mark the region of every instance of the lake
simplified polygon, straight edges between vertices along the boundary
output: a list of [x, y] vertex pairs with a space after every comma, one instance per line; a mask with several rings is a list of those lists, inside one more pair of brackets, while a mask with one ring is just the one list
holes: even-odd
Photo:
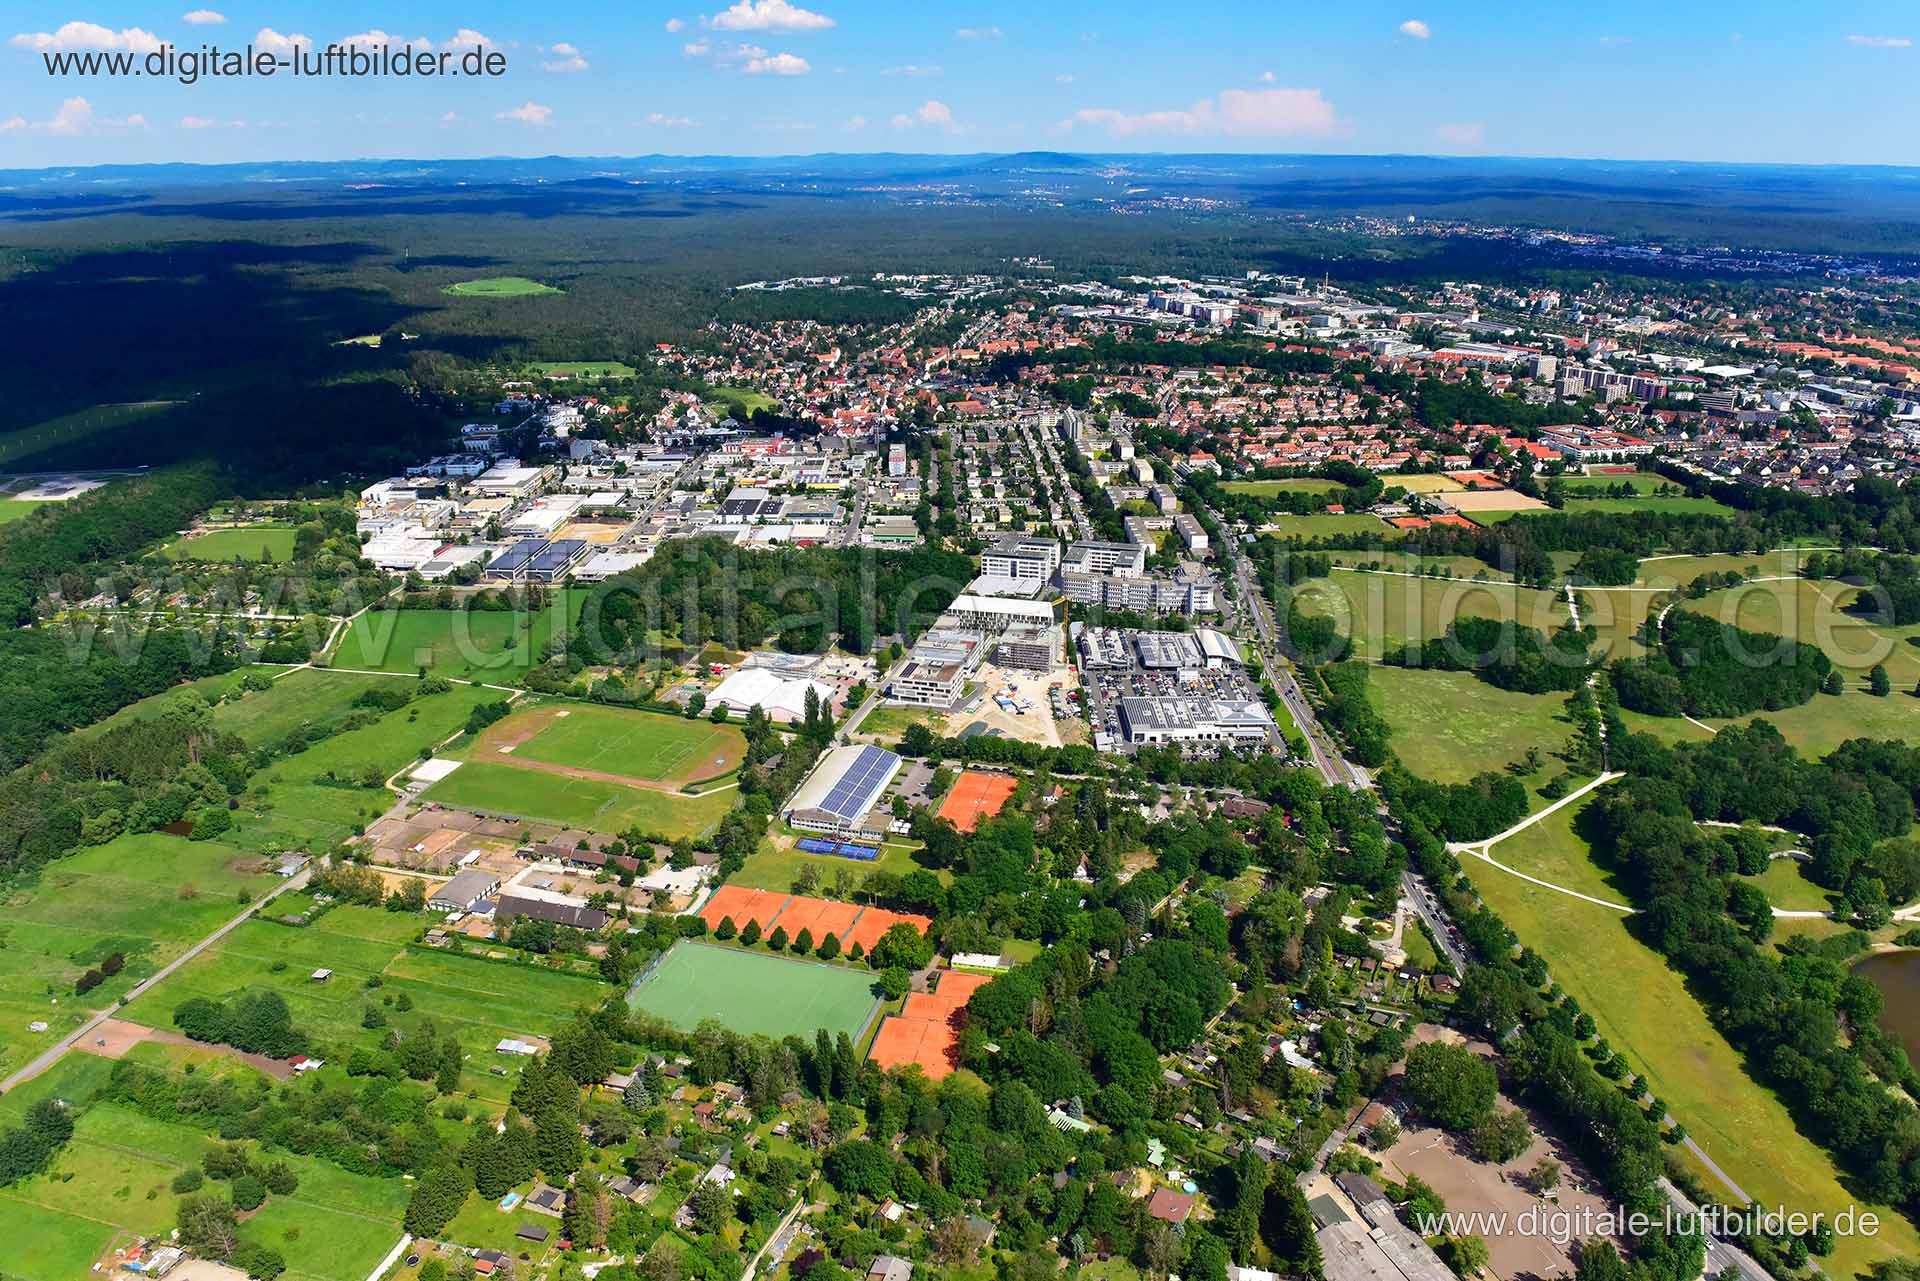
[[1910, 1057], [1920, 1063], [1920, 951], [1911, 949], [1876, 954], [1863, 959], [1855, 970], [1874, 983], [1884, 997], [1884, 1006], [1879, 1019], [1882, 1028], [1900, 1040]]

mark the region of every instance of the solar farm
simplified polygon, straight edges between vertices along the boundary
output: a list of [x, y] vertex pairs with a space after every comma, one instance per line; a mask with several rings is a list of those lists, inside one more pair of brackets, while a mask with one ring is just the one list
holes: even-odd
[[781, 1038], [789, 1035], [808, 1036], [820, 1028], [858, 1040], [879, 1004], [873, 991], [874, 975], [864, 970], [796, 960], [760, 951], [683, 940], [639, 978], [626, 996], [629, 1006], [688, 1030], [707, 1019], [720, 1020], [735, 1032]]

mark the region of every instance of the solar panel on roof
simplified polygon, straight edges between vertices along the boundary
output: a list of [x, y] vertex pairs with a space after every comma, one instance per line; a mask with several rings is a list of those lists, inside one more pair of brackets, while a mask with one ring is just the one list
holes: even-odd
[[867, 808], [867, 803], [880, 781], [893, 768], [894, 754], [879, 748], [864, 745], [849, 767], [828, 793], [821, 807], [849, 821], [854, 819]]

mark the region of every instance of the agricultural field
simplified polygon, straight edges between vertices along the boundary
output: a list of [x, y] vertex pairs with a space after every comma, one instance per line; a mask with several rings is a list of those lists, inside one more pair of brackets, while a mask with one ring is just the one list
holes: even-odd
[[213, 530], [177, 539], [163, 547], [163, 554], [172, 560], [214, 563], [227, 563], [235, 560], [284, 562], [293, 559], [296, 531], [289, 525], [264, 523], [242, 527]]
[[[8, 1074], [55, 1041], [242, 911], [241, 895], [254, 902], [279, 885], [278, 879], [257, 869], [259, 860], [227, 844], [191, 841], [161, 833], [122, 836], [49, 864], [34, 882], [16, 886], [0, 898], [0, 1078]], [[74, 985], [83, 973], [116, 951], [125, 955], [125, 968], [84, 996], [75, 996]], [[29, 1033], [28, 1025], [39, 1020], [50, 1025], [45, 1033]]]
[[1565, 717], [1566, 694], [1517, 694], [1496, 688], [1470, 673], [1375, 666], [1369, 673], [1369, 698], [1394, 731], [1392, 749], [1412, 773], [1442, 783], [1464, 782], [1483, 772], [1498, 771], [1523, 758], [1529, 746], [1541, 751], [1544, 777], [1559, 770], [1552, 757], [1566, 742], [1571, 728]]
[[746, 751], [745, 735], [736, 726], [657, 713], [583, 704], [546, 707], [515, 713], [482, 733], [470, 754], [473, 759], [494, 760], [497, 753], [511, 753], [513, 758], [638, 779], [679, 784], [715, 777], [738, 767]]
[[[430, 749], [462, 730], [473, 707], [502, 696], [481, 686], [459, 685], [444, 693], [419, 699], [362, 727], [319, 740], [300, 753], [276, 760], [253, 775], [234, 815], [235, 827], [223, 839], [251, 850], [303, 849], [324, 850], [352, 835], [392, 804], [384, 780]], [[292, 715], [268, 705], [257, 714], [262, 717]], [[289, 702], [299, 699], [300, 690], [290, 690]], [[325, 679], [334, 679], [335, 673], [319, 673]]]
[[469, 761], [424, 794], [429, 801], [487, 813], [553, 822], [612, 835], [633, 828], [670, 840], [711, 831], [730, 810], [739, 796], [735, 790], [715, 790], [699, 795], [687, 795], [655, 788], [625, 785], [488, 761]]
[[[126, 1007], [124, 1017], [151, 1027], [171, 1028], [173, 1010], [192, 997], [222, 998], [240, 990], [272, 989], [286, 1000], [295, 1024], [330, 1052], [378, 1044], [386, 1031], [363, 1028], [365, 1009], [404, 992], [414, 1004], [412, 1015], [392, 1014], [396, 1027], [413, 1018], [429, 1018], [442, 1030], [456, 1033], [469, 1057], [462, 1088], [502, 1104], [512, 1083], [484, 1071], [498, 1060], [493, 1047], [503, 1038], [550, 1033], [579, 1009], [603, 1002], [609, 989], [594, 979], [542, 968], [410, 946], [429, 919], [423, 915], [338, 905], [304, 928], [251, 919]], [[334, 971], [324, 984], [309, 978], [318, 967]], [[377, 990], [366, 987], [373, 976], [380, 980]]]
[[1458, 491], [1466, 488], [1461, 482], [1448, 475], [1436, 473], [1398, 474], [1388, 473], [1380, 477], [1387, 488], [1399, 487], [1411, 493], [1434, 493]]
[[1387, 648], [1407, 642], [1442, 637], [1450, 621], [1466, 615], [1515, 620], [1550, 633], [1568, 619], [1563, 595], [1498, 582], [1442, 581], [1387, 574], [1336, 571], [1327, 578], [1306, 580], [1295, 587], [1295, 600], [1305, 614], [1334, 618], [1342, 632], [1351, 638], [1355, 657], [1378, 658]]
[[[1470, 856], [1460, 860], [1480, 894], [1520, 937], [1546, 959], [1554, 979], [1594, 1017], [1607, 1043], [1622, 1051], [1706, 1152], [1759, 1203], [1833, 1214], [1854, 1202], [1825, 1153], [1799, 1133], [1781, 1100], [1747, 1075], [1742, 1059], [1713, 1025], [1678, 973], [1629, 931], [1623, 913], [1530, 884]], [[1510, 867], [1612, 902], [1624, 901], [1577, 834], [1576, 803], [1493, 848], [1496, 859]], [[1911, 1224], [1889, 1213], [1878, 1236], [1843, 1237], [1827, 1266], [1833, 1276], [1855, 1276], [1877, 1259], [1914, 1253], [1920, 1241]]]
[[1344, 488], [1340, 482], [1321, 478], [1302, 477], [1258, 480], [1240, 480], [1223, 482], [1220, 486], [1225, 492], [1262, 497], [1272, 497], [1284, 493], [1299, 493], [1319, 495], [1331, 493]]
[[871, 972], [781, 957], [767, 952], [689, 941], [679, 943], [636, 982], [626, 998], [631, 1006], [689, 1030], [707, 1018], [719, 1019], [736, 1032], [780, 1038], [791, 1034], [809, 1038], [819, 1027], [857, 1040], [877, 1005]]
[[170, 408], [179, 401], [143, 401], [99, 405], [52, 419], [0, 436], [0, 467], [49, 450], [77, 445], [95, 436], [112, 432], [129, 424]]
[[542, 361], [532, 363], [532, 368], [544, 377], [560, 379], [621, 379], [634, 377], [638, 371], [621, 361]]
[[[78, 1110], [74, 1136], [48, 1173], [0, 1190], [0, 1216], [7, 1220], [9, 1251], [25, 1239], [19, 1257], [34, 1259], [45, 1271], [20, 1273], [28, 1281], [56, 1281], [86, 1275], [92, 1262], [123, 1232], [164, 1236], [176, 1223], [178, 1196], [170, 1188], [172, 1177], [198, 1160], [216, 1138], [187, 1125], [160, 1121], [120, 1104], [94, 1101], [113, 1067], [109, 1059], [74, 1052], [45, 1074], [17, 1089], [0, 1111], [0, 1123], [42, 1096], [63, 1099]], [[278, 1248], [291, 1265], [285, 1275], [298, 1281], [361, 1281], [398, 1239], [409, 1190], [405, 1182], [354, 1175], [324, 1161], [275, 1150], [272, 1159], [285, 1162], [300, 1179], [294, 1194], [274, 1197], [247, 1221], [246, 1237]], [[212, 1065], [223, 1077], [252, 1078], [255, 1072], [228, 1059]]]
[[537, 611], [408, 609], [368, 611], [346, 629], [329, 660], [332, 667], [414, 674], [424, 667], [428, 675], [507, 684], [539, 661], [543, 647], [558, 628], [564, 634], [576, 623], [586, 600], [586, 592], [551, 592], [545, 605]]
[[558, 294], [563, 291], [523, 276], [501, 276], [460, 282], [447, 286], [443, 292], [456, 297], [511, 298]]

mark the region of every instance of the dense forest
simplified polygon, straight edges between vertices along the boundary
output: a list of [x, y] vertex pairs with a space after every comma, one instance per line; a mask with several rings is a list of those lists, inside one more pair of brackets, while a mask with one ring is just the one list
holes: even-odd
[[1662, 621], [1648, 620], [1644, 640], [1654, 651], [1646, 657], [1616, 660], [1609, 669], [1620, 704], [1631, 710], [1662, 716], [1733, 717], [1760, 710], [1778, 710], [1803, 704], [1822, 689], [1834, 667], [1824, 650], [1774, 635], [1755, 633], [1685, 609], [1675, 609]]

